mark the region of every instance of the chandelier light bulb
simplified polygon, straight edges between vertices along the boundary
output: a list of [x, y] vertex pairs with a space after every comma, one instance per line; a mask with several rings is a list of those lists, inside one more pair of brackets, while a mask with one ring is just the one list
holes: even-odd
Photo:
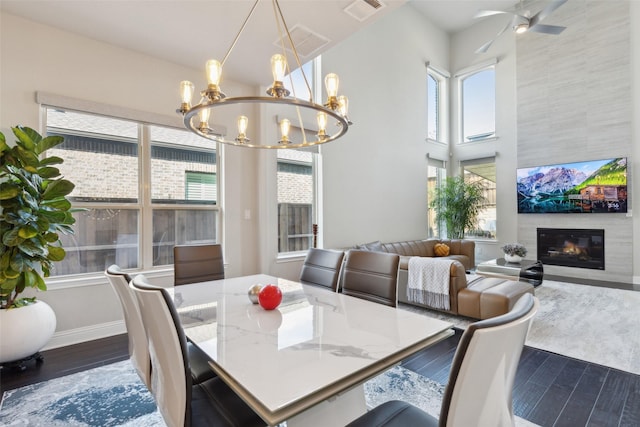
[[248, 126], [248, 118], [242, 115], [238, 117], [237, 121], [237, 125], [238, 133], [244, 135]]
[[327, 114], [323, 112], [318, 112], [317, 115], [318, 132], [317, 135], [320, 139], [326, 138], [326, 127], [328, 119]]
[[344, 96], [340, 96], [337, 98], [339, 107], [338, 108], [339, 112], [343, 117], [347, 117], [348, 113], [348, 104], [349, 102], [347, 97], [343, 95]]
[[323, 112], [318, 112], [317, 115], [317, 120], [319, 131], [323, 131], [323, 133], [326, 129], [326, 125], [328, 120], [327, 118], [327, 114]]
[[209, 108], [203, 108], [198, 112], [200, 122], [199, 127], [199, 129], [203, 132], [209, 128], [209, 123], [208, 123], [210, 115], [210, 111]]
[[236, 139], [236, 142], [241, 143], [246, 143], [250, 141], [246, 136], [246, 132], [248, 125], [248, 117], [247, 117], [243, 115], [237, 117], [237, 123], [238, 135]]
[[290, 121], [287, 119], [282, 119], [280, 122], [279, 127], [280, 125], [281, 138], [280, 143], [285, 144], [289, 143]]
[[274, 82], [282, 82], [285, 76], [287, 67], [287, 62], [285, 56], [280, 54], [276, 54], [271, 57], [271, 66]]
[[182, 103], [187, 105], [188, 109], [190, 107], [193, 95], [195, 88], [193, 83], [189, 81], [182, 81], [180, 84], [180, 90]]
[[221, 63], [217, 60], [211, 59], [206, 62], [206, 71], [208, 83], [209, 86], [214, 86], [217, 88], [219, 85], [221, 77], [222, 67]]
[[325, 76], [325, 85], [327, 93], [328, 98], [335, 97], [336, 97], [338, 92], [339, 80], [338, 76], [334, 73], [330, 73]]

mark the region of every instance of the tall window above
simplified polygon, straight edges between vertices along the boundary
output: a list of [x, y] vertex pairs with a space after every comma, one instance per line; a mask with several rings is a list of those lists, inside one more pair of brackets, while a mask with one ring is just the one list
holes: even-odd
[[312, 246], [313, 238], [313, 224], [315, 220], [315, 165], [314, 158], [316, 154], [308, 151], [288, 150], [278, 150], [277, 157], [277, 194], [278, 216], [278, 253], [305, 251]]
[[435, 69], [433, 66], [427, 64], [427, 134], [427, 140], [446, 143], [448, 139], [447, 135], [448, 123], [448, 84], [449, 74], [443, 71]]
[[484, 194], [485, 202], [480, 211], [478, 218], [477, 228], [474, 230], [467, 230], [465, 237], [491, 239], [496, 239], [496, 173], [495, 158], [492, 157], [461, 162], [462, 171], [465, 181], [470, 182], [480, 182], [484, 190]]
[[495, 106], [496, 102], [495, 79], [495, 66], [491, 65], [480, 70], [471, 72], [461, 76], [460, 81], [460, 88], [461, 114], [460, 118], [462, 135], [462, 142], [472, 142], [484, 140], [495, 137], [496, 128], [495, 123]]
[[62, 238], [67, 255], [62, 262], [56, 263], [52, 276], [103, 272], [105, 268], [114, 263], [123, 268], [144, 269], [173, 263], [173, 245], [188, 243], [216, 243], [218, 234], [217, 177], [217, 155], [210, 143], [186, 131], [161, 126], [144, 124], [133, 121], [46, 107], [46, 133], [64, 136], [65, 142], [51, 150], [51, 154], [66, 159], [60, 168], [64, 176], [77, 184], [70, 196], [73, 206], [85, 209], [76, 213], [76, 234]]

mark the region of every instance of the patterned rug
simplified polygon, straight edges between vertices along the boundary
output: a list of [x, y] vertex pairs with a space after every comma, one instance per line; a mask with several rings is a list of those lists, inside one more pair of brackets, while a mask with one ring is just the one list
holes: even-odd
[[[640, 329], [637, 324], [640, 313], [640, 292], [556, 281], [544, 280], [541, 286], [535, 288], [535, 295], [539, 298], [540, 304], [539, 310], [534, 319], [526, 341], [526, 345], [574, 358], [618, 369], [640, 375]], [[430, 310], [402, 304], [401, 308], [448, 321], [463, 330], [472, 321], [459, 316], [453, 316]]]
[[[113, 427], [117, 426], [136, 427], [165, 426], [151, 396], [139, 379], [128, 360], [75, 374], [5, 392], [0, 408], [0, 427], [54, 427], [59, 426], [72, 427]], [[444, 386], [403, 368], [397, 366], [365, 383], [366, 402], [369, 407], [374, 407], [386, 401], [395, 399], [408, 401], [437, 417], [439, 413]], [[526, 421], [518, 418], [515, 425], [524, 427], [534, 425]]]

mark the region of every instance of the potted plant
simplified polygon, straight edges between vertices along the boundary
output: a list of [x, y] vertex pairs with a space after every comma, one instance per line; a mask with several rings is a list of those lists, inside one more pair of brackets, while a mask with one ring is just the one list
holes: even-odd
[[466, 182], [463, 176], [447, 178], [442, 186], [438, 186], [434, 188], [430, 204], [430, 207], [434, 209], [436, 213], [435, 221], [439, 224], [445, 226], [447, 237], [451, 239], [463, 239], [466, 231], [475, 228], [477, 223], [479, 213], [486, 200], [484, 194], [484, 189], [481, 183], [477, 182]]
[[511, 244], [507, 244], [501, 247], [504, 253], [504, 257], [507, 262], [517, 263], [521, 261], [525, 257], [527, 253], [527, 249], [522, 245], [518, 243], [513, 243]]
[[46, 290], [45, 278], [49, 276], [54, 262], [64, 260], [65, 252], [60, 243], [59, 233], [73, 233], [72, 225], [75, 221], [70, 201], [65, 197], [74, 189], [74, 184], [62, 178], [59, 169], [54, 166], [63, 163], [63, 159], [52, 156], [46, 158], [42, 156], [47, 150], [62, 143], [63, 136], [51, 136], [44, 138], [32, 128], [18, 126], [11, 129], [17, 139], [13, 147], [7, 144], [4, 134], [0, 133], [0, 199], [2, 203], [0, 214], [0, 331], [2, 338], [0, 342], [0, 363], [18, 360], [36, 354], [48, 341], [55, 330], [55, 314], [48, 305], [32, 296], [21, 295], [28, 290]]

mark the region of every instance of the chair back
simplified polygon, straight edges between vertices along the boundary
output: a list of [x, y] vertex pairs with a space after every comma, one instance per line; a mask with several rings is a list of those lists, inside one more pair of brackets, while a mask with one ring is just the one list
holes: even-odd
[[121, 304], [128, 336], [128, 346], [130, 359], [136, 371], [145, 385], [150, 391], [151, 385], [150, 377], [151, 373], [150, 357], [148, 348], [147, 337], [138, 305], [136, 297], [129, 285], [131, 278], [128, 274], [122, 271], [119, 266], [114, 264], [107, 268], [105, 273]]
[[343, 275], [342, 290], [343, 294], [354, 296], [394, 307], [397, 307], [397, 280], [400, 255], [380, 252], [357, 250], [350, 250], [347, 254]]
[[174, 285], [180, 285], [205, 281], [224, 279], [224, 264], [221, 244], [212, 244], [210, 245], [178, 245], [174, 246]]
[[513, 426], [512, 391], [517, 368], [527, 334], [539, 304], [538, 300], [530, 294], [524, 294], [509, 312], [503, 315], [473, 323], [464, 331], [455, 353], [448, 382], [443, 399], [439, 422], [439, 426]]
[[312, 285], [321, 286], [331, 289], [335, 292], [338, 288], [338, 280], [344, 256], [344, 252], [335, 250], [310, 248], [303, 264], [299, 280], [303, 283]]
[[168, 427], [181, 427], [191, 425], [191, 401], [192, 385], [187, 352], [187, 342], [172, 300], [166, 289], [151, 285], [143, 275], [138, 275], [131, 281], [131, 286], [137, 298], [149, 343], [149, 351], [153, 368], [151, 372], [151, 390], [159, 410]]

